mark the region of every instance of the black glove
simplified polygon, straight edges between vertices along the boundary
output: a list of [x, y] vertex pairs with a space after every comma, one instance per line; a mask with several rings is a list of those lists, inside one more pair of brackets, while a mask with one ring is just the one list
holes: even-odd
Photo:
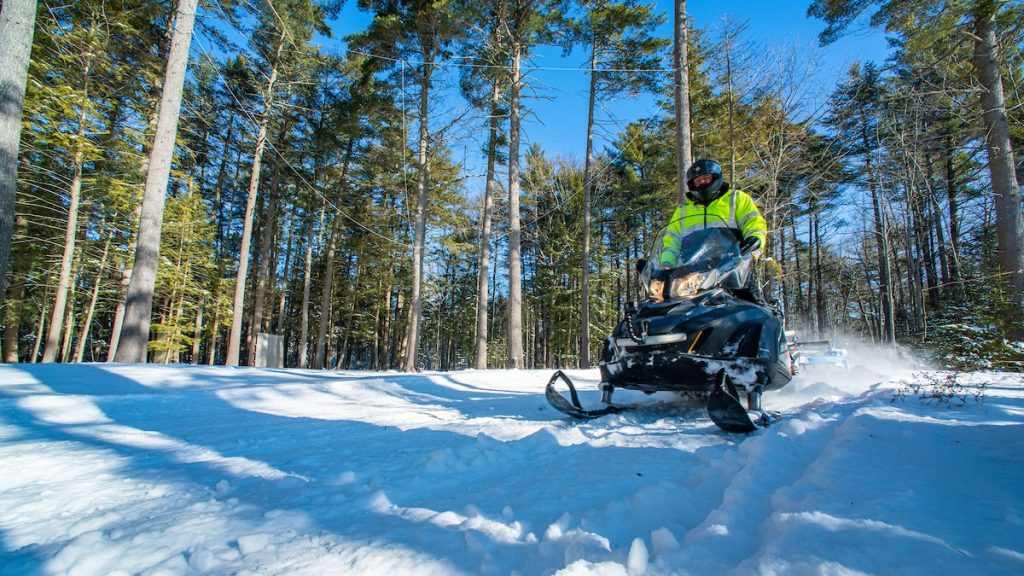
[[745, 255], [760, 249], [761, 247], [761, 242], [760, 238], [755, 236], [751, 236], [744, 239], [741, 244], [741, 253]]

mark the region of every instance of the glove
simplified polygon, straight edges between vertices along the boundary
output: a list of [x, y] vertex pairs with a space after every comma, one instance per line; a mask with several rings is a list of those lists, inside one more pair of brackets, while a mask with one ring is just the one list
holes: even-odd
[[756, 251], [760, 254], [761, 244], [761, 239], [755, 235], [744, 239], [741, 244], [741, 253], [745, 255], [750, 254]]

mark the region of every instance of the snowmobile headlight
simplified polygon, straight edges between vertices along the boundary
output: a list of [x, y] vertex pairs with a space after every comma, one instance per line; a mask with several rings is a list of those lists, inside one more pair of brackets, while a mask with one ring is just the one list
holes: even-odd
[[698, 292], [706, 279], [706, 275], [696, 272], [672, 279], [670, 293], [672, 298], [683, 298], [691, 296]]

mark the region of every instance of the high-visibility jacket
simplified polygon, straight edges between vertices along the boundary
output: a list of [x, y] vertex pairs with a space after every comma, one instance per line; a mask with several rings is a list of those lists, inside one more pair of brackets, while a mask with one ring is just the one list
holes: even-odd
[[685, 204], [676, 208], [663, 236], [664, 246], [661, 255], [661, 266], [670, 268], [676, 266], [676, 256], [686, 236], [694, 232], [710, 228], [730, 228], [742, 239], [757, 237], [761, 240], [762, 247], [766, 245], [767, 225], [750, 195], [738, 189], [731, 189], [707, 206], [693, 202], [688, 197]]

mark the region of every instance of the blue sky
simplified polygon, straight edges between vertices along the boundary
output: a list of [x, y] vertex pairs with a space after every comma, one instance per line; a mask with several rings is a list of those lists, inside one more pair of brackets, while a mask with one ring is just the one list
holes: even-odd
[[[808, 2], [792, 0], [769, 0], [692, 1], [688, 2], [688, 12], [695, 26], [714, 39], [719, 36], [725, 16], [733, 23], [746, 22], [744, 41], [758, 45], [768, 55], [777, 50], [817, 54], [819, 58], [811, 82], [809, 106], [821, 103], [844, 76], [853, 62], [871, 60], [882, 62], [888, 53], [884, 36], [880, 31], [862, 28], [828, 47], [817, 48], [817, 36], [824, 27], [824, 22], [806, 16]], [[534, 69], [529, 75], [536, 97], [525, 100], [524, 104], [530, 111], [523, 124], [524, 147], [536, 141], [548, 154], [582, 161], [585, 142], [587, 73], [563, 68], [582, 68], [587, 57], [580, 49], [565, 58], [557, 48], [536, 49], [530, 64]], [[629, 122], [653, 114], [654, 98], [642, 97], [618, 100], [611, 105], [616, 117], [603, 116], [603, 130], [595, 136], [598, 152]], [[364, 28], [370, 22], [370, 15], [360, 12], [353, 1], [347, 4], [335, 25], [336, 38], [326, 43], [342, 48], [344, 35]], [[467, 130], [468, 136], [455, 144], [456, 161], [464, 157], [473, 172], [481, 161], [473, 158], [480, 145], [472, 139], [473, 130]], [[658, 36], [672, 39], [672, 0], [656, 0], [657, 10], [666, 15], [666, 22], [658, 31]], [[449, 85], [448, 109], [456, 114], [463, 105], [454, 95], [456, 89]], [[483, 137], [482, 120], [478, 132]], [[559, 70], [542, 70], [537, 68], [559, 68]]]

